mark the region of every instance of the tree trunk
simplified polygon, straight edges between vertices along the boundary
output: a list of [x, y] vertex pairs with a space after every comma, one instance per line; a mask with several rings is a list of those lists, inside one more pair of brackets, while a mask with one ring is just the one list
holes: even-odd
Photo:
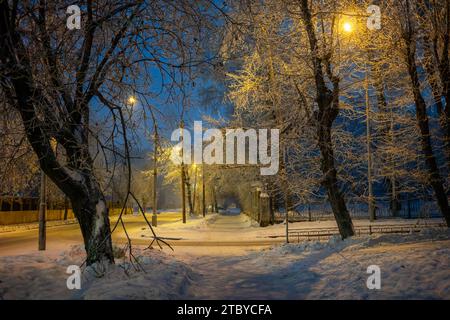
[[322, 184], [326, 188], [329, 201], [342, 238], [346, 238], [354, 235], [354, 229], [352, 221], [347, 209], [344, 198], [340, 191], [338, 186], [337, 175], [334, 162], [334, 154], [332, 149], [331, 132], [331, 127], [319, 125], [318, 132], [319, 142], [319, 146], [321, 153], [321, 167], [324, 177]]
[[71, 197], [71, 201], [74, 213], [79, 223], [84, 240], [84, 244], [87, 255], [87, 264], [90, 265], [96, 262], [100, 262], [104, 261], [110, 263], [114, 262], [110, 230], [109, 213], [104, 196], [101, 192], [98, 185], [95, 182], [89, 189], [89, 195], [76, 195]]
[[[432, 95], [438, 118], [444, 137], [444, 149], [448, 168], [450, 171], [450, 121], [449, 116], [450, 112], [450, 108], [448, 108], [448, 103], [450, 96], [448, 82], [448, 78], [450, 75], [448, 68], [448, 59], [443, 56], [441, 61], [437, 53], [437, 48], [435, 48], [435, 42], [431, 40], [429, 35], [425, 32], [423, 38], [424, 46], [424, 55], [426, 59], [424, 66], [428, 82], [430, 86]], [[437, 82], [440, 76], [442, 84], [442, 91], [441, 91]], [[442, 94], [445, 98], [446, 102], [446, 108], [444, 108], [442, 101]], [[437, 65], [438, 70], [436, 70], [436, 63]]]
[[445, 133], [445, 139], [447, 154], [447, 163], [450, 169], [450, 1], [447, 0], [446, 3], [445, 13], [446, 21], [446, 25], [442, 36], [443, 40], [441, 56], [441, 59], [439, 67], [442, 85], [443, 85], [443, 90], [446, 103], [445, 109], [442, 117], [444, 118], [442, 121]]
[[[342, 238], [344, 239], [354, 235], [354, 230], [351, 218], [346, 207], [345, 200], [338, 187], [337, 174], [334, 161], [334, 155], [331, 136], [331, 131], [332, 125], [339, 112], [339, 79], [329, 74], [333, 84], [333, 92], [328, 88], [325, 82], [323, 71], [323, 67], [324, 59], [319, 57], [319, 48], [312, 19], [312, 15], [308, 5], [308, 0], [299, 0], [303, 23], [304, 22], [309, 41], [316, 88], [316, 99], [319, 111], [316, 116], [318, 126], [317, 131], [318, 143], [321, 154], [321, 169], [324, 175], [322, 183], [327, 192], [328, 198]], [[330, 61], [325, 61], [329, 70], [331, 70]]]
[[417, 67], [415, 59], [415, 50], [411, 30], [405, 37], [407, 54], [406, 58], [408, 67], [408, 72], [410, 76], [412, 89], [416, 107], [416, 116], [421, 135], [422, 152], [428, 169], [430, 182], [435, 194], [439, 208], [446, 221], [447, 224], [450, 228], [450, 210], [447, 198], [434, 154], [431, 142], [429, 124], [425, 101], [420, 90], [420, 82], [417, 71]]

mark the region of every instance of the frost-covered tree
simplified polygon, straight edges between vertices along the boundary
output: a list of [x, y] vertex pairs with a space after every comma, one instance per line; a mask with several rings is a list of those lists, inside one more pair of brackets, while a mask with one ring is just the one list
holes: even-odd
[[[110, 228], [105, 198], [94, 168], [95, 157], [124, 159], [129, 162], [129, 143], [132, 138], [127, 131], [134, 125], [131, 107], [138, 99], [138, 95], [152, 97], [167, 89], [173, 89], [181, 73], [201, 61], [202, 51], [199, 45], [203, 40], [205, 30], [218, 7], [210, 1], [155, 1], [135, 0], [113, 1], [85, 1], [81, 9], [81, 29], [70, 30], [66, 26], [66, 8], [74, 3], [70, 1], [0, 1], [0, 75], [1, 95], [8, 107], [18, 111], [28, 141], [45, 173], [70, 200], [81, 229], [87, 254], [87, 264], [102, 261], [113, 262]], [[60, 159], [56, 157], [51, 141], [56, 141], [63, 155]], [[153, 86], [156, 80], [163, 84]]]

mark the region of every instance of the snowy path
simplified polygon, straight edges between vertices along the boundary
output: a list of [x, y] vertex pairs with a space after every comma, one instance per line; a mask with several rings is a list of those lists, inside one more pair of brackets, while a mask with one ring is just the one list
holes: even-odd
[[[393, 235], [378, 235], [371, 238], [361, 237], [343, 242], [334, 238], [327, 242], [310, 241], [298, 244], [267, 246], [250, 245], [243, 247], [236, 245], [224, 247], [220, 246], [177, 247], [173, 255], [191, 267], [194, 273], [183, 296], [187, 299], [374, 299], [381, 298], [394, 299], [405, 298], [450, 299], [450, 242], [448, 233], [434, 235], [432, 230], [429, 234]], [[247, 243], [249, 238], [271, 234], [275, 230], [280, 231], [284, 226], [280, 225], [262, 229], [252, 227], [246, 217], [242, 215], [229, 216], [219, 215], [197, 230], [196, 238], [211, 242], [214, 239], [221, 239], [225, 243]], [[378, 291], [368, 290], [366, 285], [368, 265], [379, 265], [382, 271], [383, 287]], [[387, 223], [379, 220], [378, 224]], [[321, 222], [320, 225], [329, 224]], [[356, 223], [367, 223], [363, 221]]]
[[[290, 245], [291, 249], [285, 247], [250, 253], [240, 256], [183, 258], [197, 274], [193, 279], [185, 295], [186, 299], [450, 299], [450, 240], [430, 242], [391, 243], [365, 248], [365, 244], [346, 244], [327, 247], [317, 246], [317, 242], [312, 242], [312, 248], [305, 247], [300, 250], [291, 250], [298, 245]], [[366, 268], [370, 265], [379, 265], [381, 269], [382, 283], [382, 290], [369, 290], [366, 286], [367, 275]]]
[[266, 267], [259, 265], [249, 257], [208, 257], [204, 256], [193, 260], [185, 260], [198, 275], [193, 280], [186, 293], [186, 299], [278, 299], [289, 298], [290, 285], [284, 281], [282, 276], [271, 273]]

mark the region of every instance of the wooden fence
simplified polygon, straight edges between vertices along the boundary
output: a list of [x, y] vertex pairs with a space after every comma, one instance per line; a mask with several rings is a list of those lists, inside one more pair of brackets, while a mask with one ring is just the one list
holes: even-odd
[[[0, 212], [0, 225], [7, 225], [28, 223], [37, 222], [38, 220], [38, 210], [31, 210], [29, 211], [6, 211]], [[64, 216], [65, 210], [63, 209], [52, 210], [46, 209], [46, 220], [49, 221], [60, 220], [64, 220]], [[121, 208], [117, 208], [113, 209], [110, 209], [110, 215], [117, 215], [121, 212]], [[68, 209], [67, 214], [67, 219], [74, 219], [75, 217], [72, 209]], [[132, 214], [133, 210], [132, 208], [127, 208], [125, 214]]]

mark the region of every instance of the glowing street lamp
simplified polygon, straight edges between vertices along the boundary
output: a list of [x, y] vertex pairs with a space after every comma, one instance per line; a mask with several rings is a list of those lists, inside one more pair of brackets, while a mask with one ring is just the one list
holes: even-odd
[[349, 22], [344, 22], [342, 27], [344, 32], [349, 33], [353, 32], [353, 25]]
[[127, 102], [130, 106], [134, 106], [136, 104], [137, 100], [135, 96], [129, 96], [127, 100]]

